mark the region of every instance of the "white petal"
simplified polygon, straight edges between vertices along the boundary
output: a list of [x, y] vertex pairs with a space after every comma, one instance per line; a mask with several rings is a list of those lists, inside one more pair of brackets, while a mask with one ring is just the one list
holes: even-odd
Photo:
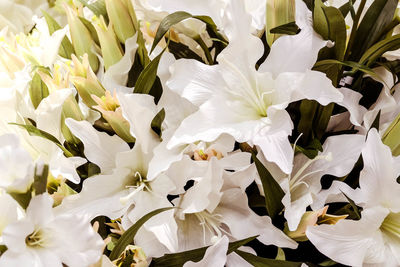
[[397, 177], [393, 167], [394, 162], [391, 153], [390, 148], [383, 144], [377, 130], [374, 128], [369, 131], [365, 147], [362, 152], [364, 167], [360, 174], [360, 186], [361, 190], [360, 192], [363, 196], [368, 206], [379, 204], [387, 207], [391, 207], [398, 210], [400, 206], [400, 186], [396, 181]]
[[66, 158], [61, 151], [60, 152], [53, 156], [49, 163], [50, 170], [51, 174], [55, 177], [57, 177], [60, 175], [70, 181], [76, 184], [80, 183], [80, 178], [76, 171], [76, 168], [86, 163], [87, 161], [86, 159], [79, 157], [72, 157]]
[[199, 110], [185, 119], [175, 133], [166, 147], [171, 148], [180, 144], [186, 144], [201, 140], [208, 142], [216, 140], [221, 134], [226, 133], [234, 137], [237, 142], [246, 142], [252, 139], [259, 129], [266, 125], [260, 120], [251, 120], [251, 118], [242, 118], [236, 115], [227, 104], [224, 99], [217, 97], [213, 97], [202, 105]]
[[219, 203], [222, 195], [220, 191], [223, 183], [222, 176], [222, 169], [219, 165], [215, 157], [214, 156], [208, 165], [206, 173], [202, 177], [195, 179], [197, 181], [194, 186], [187, 190], [180, 204], [183, 213], [193, 213], [200, 212], [207, 209], [211, 214]]
[[284, 72], [304, 72], [311, 69], [316, 62], [319, 50], [325, 46], [327, 42], [323, 40], [318, 34], [314, 32], [312, 28], [304, 27], [299, 34], [291, 36], [283, 36], [276, 40], [271, 47], [270, 53], [264, 63], [260, 66], [259, 70], [263, 72], [271, 72], [275, 77]]
[[227, 253], [229, 241], [227, 237], [223, 236], [220, 240], [213, 245], [208, 248], [207, 249], [202, 260], [196, 263], [191, 261], [187, 262], [182, 266], [184, 267], [198, 267], [207, 266], [220, 267], [224, 267], [227, 259]]
[[359, 93], [350, 89], [342, 87], [337, 89], [338, 90], [343, 94], [343, 101], [338, 103], [340, 105], [344, 107], [349, 111], [350, 115], [350, 120], [354, 125], [359, 126], [360, 126], [363, 120], [363, 116], [367, 111], [367, 109], [359, 104], [359, 102], [362, 97], [363, 96]]
[[135, 56], [138, 45], [137, 44], [137, 34], [136, 34], [125, 41], [125, 53], [121, 60], [116, 63], [108, 68], [104, 75], [104, 78], [102, 83], [109, 91], [113, 91], [115, 87], [121, 86], [125, 86], [127, 82], [128, 78], [128, 74], [132, 66], [135, 59]]
[[313, 244], [319, 251], [333, 260], [340, 263], [352, 266], [362, 266], [363, 262], [378, 263], [384, 261], [384, 251], [385, 249], [383, 240], [379, 230], [379, 227], [389, 211], [382, 208], [377, 208], [362, 211], [362, 217], [359, 221], [347, 220], [342, 220], [334, 225], [323, 225], [308, 227], [306, 231], [306, 235]]
[[107, 173], [111, 171], [115, 166], [115, 159], [116, 155], [120, 152], [129, 150], [129, 146], [122, 139], [115, 135], [111, 136], [103, 132], [99, 132], [93, 128], [93, 127], [89, 122], [85, 121], [76, 121], [68, 117], [65, 122], [68, 127], [74, 135], [80, 139], [83, 143], [85, 147], [84, 153], [87, 158], [92, 162], [98, 165], [103, 173]]
[[216, 65], [212, 66], [206, 65], [194, 59], [178, 59], [171, 67], [171, 77], [167, 82], [167, 86], [174, 92], [178, 94], [182, 97], [188, 100], [198, 107], [211, 97], [213, 93], [221, 88], [224, 84], [220, 72], [220, 67]]
[[50, 221], [53, 219], [53, 212], [52, 210], [53, 200], [47, 193], [43, 193], [45, 194], [38, 195], [32, 198], [26, 211], [27, 218], [35, 225], [38, 226], [45, 225]]
[[113, 219], [120, 217], [128, 207], [126, 207], [121, 203], [120, 198], [126, 196], [128, 191], [125, 187], [126, 181], [129, 178], [130, 170], [126, 169], [118, 169], [109, 175], [97, 175], [88, 178], [84, 181], [82, 191], [78, 194], [65, 197], [61, 204], [54, 209], [57, 214], [76, 214], [85, 216], [91, 219], [95, 218], [96, 216], [103, 215]]
[[144, 94], [128, 94], [118, 93], [117, 96], [121, 106], [123, 115], [130, 125], [130, 131], [131, 135], [137, 139], [137, 143], [141, 145], [144, 153], [149, 153], [153, 150], [155, 146], [159, 144], [159, 138], [155, 132], [151, 128], [151, 123], [153, 119], [157, 113], [157, 108], [154, 102], [154, 98], [152, 96]]
[[[239, 239], [247, 238], [251, 236], [259, 235], [258, 239], [263, 243], [270, 246], [272, 244], [281, 247], [297, 248], [297, 243], [292, 240], [272, 224], [270, 217], [266, 216], [259, 216], [252, 211], [248, 206], [247, 197], [240, 189], [230, 189], [225, 191], [222, 197], [220, 206], [214, 212], [223, 215], [223, 221], [228, 227], [234, 238]], [[246, 224], [246, 228], [242, 226]]]
[[[344, 99], [342, 93], [337, 90], [332, 84], [331, 80], [327, 78], [325, 74], [317, 71], [305, 70], [299, 78], [298, 83], [292, 86], [293, 94], [291, 98], [291, 102], [303, 99], [315, 100], [324, 106], [332, 102], [340, 102]], [[277, 76], [277, 83], [284, 83], [280, 81], [290, 79], [291, 76], [296, 75], [293, 73], [284, 73]]]
[[36, 118], [37, 127], [42, 130], [46, 131], [46, 132], [51, 134], [61, 141], [62, 141], [61, 128], [61, 117], [62, 107], [66, 99], [73, 93], [72, 89], [62, 89], [56, 91], [52, 93], [47, 97], [41, 101], [35, 112]]

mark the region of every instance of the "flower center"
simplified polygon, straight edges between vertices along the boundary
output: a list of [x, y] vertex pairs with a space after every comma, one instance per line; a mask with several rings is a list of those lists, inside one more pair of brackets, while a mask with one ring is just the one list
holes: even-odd
[[291, 189], [295, 187], [296, 187], [296, 185], [307, 177], [315, 173], [322, 171], [321, 169], [318, 169], [307, 173], [306, 170], [310, 165], [316, 161], [321, 160], [331, 161], [332, 159], [332, 153], [330, 152], [326, 155], [319, 155], [317, 156], [313, 159], [308, 160], [297, 172], [292, 178], [290, 173], [289, 177], [290, 183], [289, 182], [290, 186]]
[[145, 177], [143, 177], [139, 171], [136, 171], [133, 176], [129, 183], [126, 187], [129, 190], [131, 190], [128, 195], [125, 196], [120, 198], [120, 202], [125, 205], [130, 200], [140, 191], [145, 190], [152, 192], [149, 182]]
[[37, 229], [25, 238], [25, 242], [28, 247], [37, 248], [41, 248], [39, 247], [45, 248], [43, 247], [48, 247], [50, 242], [49, 238], [50, 236], [45, 234], [45, 232], [40, 228]]
[[195, 150], [193, 154], [193, 159], [196, 161], [207, 161], [211, 160], [212, 157], [217, 157], [217, 159], [221, 159], [223, 157], [222, 153], [213, 149], [210, 149], [205, 151], [202, 149], [198, 149], [200, 150]]
[[272, 105], [272, 100], [271, 95], [274, 94], [274, 90], [266, 90], [262, 86], [257, 80], [257, 78], [250, 80], [232, 63], [227, 60], [222, 56], [219, 57], [219, 62], [222, 63], [229, 68], [229, 70], [242, 82], [234, 85], [233, 88], [224, 88], [226, 92], [233, 96], [237, 100], [243, 103], [244, 101], [247, 106], [254, 110], [258, 116], [263, 117], [267, 117], [267, 110], [270, 105]]
[[389, 213], [389, 214], [384, 220], [380, 228], [381, 231], [385, 234], [392, 237], [398, 239], [396, 240], [400, 241], [400, 213]]
[[222, 232], [223, 233], [229, 234], [222, 227], [222, 215], [218, 214], [211, 214], [207, 211], [201, 211], [203, 212], [194, 213], [194, 214], [200, 222], [201, 227], [202, 225], [203, 231], [203, 240], [205, 245], [207, 245], [206, 238], [206, 234], [207, 230], [213, 236], [210, 241], [213, 243], [215, 240], [219, 240], [222, 236]]

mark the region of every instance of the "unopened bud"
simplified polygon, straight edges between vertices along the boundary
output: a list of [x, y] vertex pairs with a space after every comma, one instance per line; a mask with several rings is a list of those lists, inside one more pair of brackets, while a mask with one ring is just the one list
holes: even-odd
[[72, 42], [75, 52], [78, 57], [82, 57], [84, 54], [88, 54], [88, 58], [91, 66], [94, 72], [98, 71], [99, 66], [99, 62], [97, 57], [92, 50], [95, 44], [88, 29], [86, 27], [81, 21], [78, 17], [76, 13], [72, 10], [73, 9], [66, 4], [65, 3], [64, 7], [66, 11]]
[[[121, 43], [125, 43], [126, 40], [134, 35], [136, 31], [135, 27], [130, 14], [128, 6], [126, 6], [124, 0], [106, 0], [105, 2], [108, 16], [114, 28], [116, 35]], [[129, 2], [131, 1], [126, 1]]]
[[112, 26], [112, 22], [109, 23], [108, 28], [106, 25], [103, 16], [94, 25], [96, 29], [99, 38], [101, 49], [102, 54], [104, 61], [105, 68], [106, 70], [111, 66], [118, 62], [123, 56], [123, 53], [120, 45], [116, 37]]

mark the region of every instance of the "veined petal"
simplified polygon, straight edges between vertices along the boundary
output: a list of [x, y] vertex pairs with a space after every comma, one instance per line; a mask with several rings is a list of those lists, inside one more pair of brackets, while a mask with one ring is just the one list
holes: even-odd
[[178, 94], [182, 97], [188, 100], [195, 105], [199, 106], [209, 99], [212, 95], [224, 85], [223, 79], [221, 79], [220, 67], [217, 65], [212, 66], [206, 65], [196, 60], [190, 59], [179, 59], [170, 67], [171, 75], [170, 79], [167, 82], [167, 86], [174, 92]]

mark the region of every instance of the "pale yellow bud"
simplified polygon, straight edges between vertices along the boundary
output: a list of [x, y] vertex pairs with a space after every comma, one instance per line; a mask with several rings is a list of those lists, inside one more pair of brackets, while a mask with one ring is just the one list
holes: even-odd
[[102, 54], [104, 61], [105, 68], [106, 70], [111, 66], [118, 62], [123, 56], [123, 53], [120, 45], [115, 35], [111, 21], [107, 27], [102, 16], [94, 25], [96, 29], [99, 38], [101, 49]]
[[117, 135], [121, 137], [125, 141], [129, 143], [135, 142], [135, 138], [131, 136], [130, 131], [130, 127], [129, 123], [122, 115], [122, 111], [119, 104], [118, 100], [116, 96], [116, 90], [113, 95], [108, 91], [106, 91], [104, 96], [100, 97], [92, 95], [93, 100], [99, 105], [92, 107], [101, 112], [103, 117], [108, 123]]
[[314, 211], [308, 211], [304, 213], [298, 226], [295, 231], [290, 231], [286, 224], [284, 231], [289, 237], [297, 241], [304, 241], [308, 240], [305, 233], [308, 226], [311, 226], [323, 224], [328, 224], [332, 225], [337, 223], [340, 220], [344, 219], [349, 215], [342, 215], [338, 216], [332, 215], [327, 214], [328, 206], [326, 206], [320, 210]]
[[118, 38], [121, 43], [125, 43], [126, 40], [131, 37], [135, 34], [136, 30], [129, 11], [128, 6], [126, 6], [124, 0], [106, 0], [105, 2], [108, 16], [114, 28], [114, 30]]
[[75, 50], [77, 56], [80, 57], [84, 55], [84, 54], [88, 54], [88, 58], [93, 71], [97, 71], [99, 67], [99, 63], [98, 59], [96, 55], [92, 50], [94, 48], [95, 44], [88, 29], [86, 27], [80, 20], [77, 15], [72, 8], [65, 4], [64, 6], [67, 16], [73, 46]]

